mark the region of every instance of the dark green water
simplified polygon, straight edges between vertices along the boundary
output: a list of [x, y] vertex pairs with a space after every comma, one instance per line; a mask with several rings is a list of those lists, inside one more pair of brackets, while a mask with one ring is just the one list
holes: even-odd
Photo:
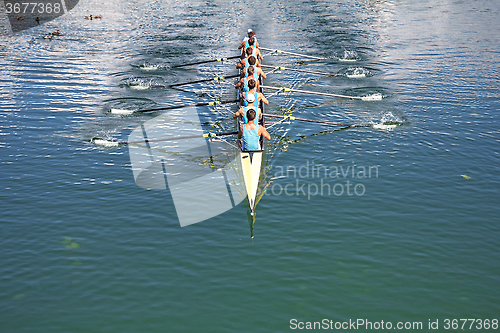
[[[500, 318], [500, 257], [499, 76], [499, 4], [495, 1], [258, 1], [254, 2], [168, 1], [109, 1], [105, 3], [85, 0], [65, 16], [39, 27], [0, 40], [0, 332], [291, 332], [291, 322], [367, 320], [373, 322], [422, 323], [422, 328], [408, 331], [428, 331], [428, 322], [439, 320], [439, 331], [446, 331], [446, 319], [490, 319], [489, 331], [497, 331], [491, 321]], [[281, 108], [293, 108], [296, 117], [360, 124], [389, 121], [400, 125], [392, 129], [360, 128], [331, 132], [331, 126], [297, 123], [272, 126], [274, 144], [283, 135], [293, 142], [271, 159], [274, 181], [258, 205], [252, 241], [245, 203], [209, 220], [181, 229], [169, 191], [145, 190], [135, 185], [128, 148], [101, 148], [87, 142], [95, 136], [126, 140], [133, 129], [157, 115], [115, 116], [104, 111], [113, 106], [140, 108], [207, 101], [209, 97], [233, 98], [232, 82], [200, 84], [177, 90], [166, 88], [170, 84], [235, 72], [232, 63], [208, 64], [181, 70], [168, 70], [170, 65], [231, 55], [249, 27], [255, 30], [262, 46], [326, 57], [328, 61], [305, 61], [299, 57], [267, 54], [265, 63], [338, 73], [366, 72], [367, 78], [321, 77], [295, 72], [271, 73], [265, 84], [357, 96], [381, 93], [385, 99], [375, 102], [344, 100], [319, 96], [286, 94], [270, 97], [268, 112], [278, 113]], [[233, 107], [205, 108], [205, 115], [231, 131], [232, 122], [227, 120]], [[62, 34], [48, 41], [39, 37], [58, 28]], [[479, 325], [469, 321], [463, 331], [476, 331]], [[102, 20], [83, 20], [88, 14], [102, 14]], [[312, 175], [312, 166], [322, 167], [320, 177]], [[354, 58], [354, 62], [338, 61], [334, 58]]]

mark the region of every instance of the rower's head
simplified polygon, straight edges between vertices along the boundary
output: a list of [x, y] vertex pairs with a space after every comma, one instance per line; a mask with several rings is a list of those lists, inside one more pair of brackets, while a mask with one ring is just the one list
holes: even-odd
[[247, 76], [253, 76], [255, 72], [255, 67], [253, 66], [249, 66], [248, 69], [248, 73], [249, 75]]
[[248, 122], [249, 122], [253, 121], [256, 117], [256, 113], [254, 109], [249, 109], [247, 112], [247, 116]]
[[249, 45], [252, 46], [253, 46], [255, 42], [255, 38], [254, 37], [250, 37], [248, 41]]
[[248, 29], [247, 31], [248, 37], [252, 37], [255, 36], [255, 32], [251, 29]]
[[251, 56], [253, 52], [253, 48], [254, 47], [250, 46], [246, 48], [246, 52], [245, 50], [247, 56]]
[[256, 84], [256, 81], [252, 78], [253, 79], [248, 80], [248, 86], [250, 90], [255, 88]]
[[252, 66], [254, 66], [256, 63], [256, 58], [254, 56], [250, 56], [248, 59], [248, 63]]

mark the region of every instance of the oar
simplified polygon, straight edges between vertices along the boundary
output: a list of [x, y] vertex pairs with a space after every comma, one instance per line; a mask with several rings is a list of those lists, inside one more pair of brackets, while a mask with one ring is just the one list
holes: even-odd
[[113, 141], [100, 138], [94, 138], [90, 140], [90, 142], [98, 145], [102, 145], [108, 147], [117, 147], [122, 145], [146, 143], [153, 142], [172, 141], [184, 139], [201, 138], [211, 138], [225, 136], [238, 134], [238, 132], [232, 132], [212, 133], [213, 132], [199, 135], [185, 136], [169, 138], [138, 141], [129, 142], [125, 141]]
[[293, 120], [309, 122], [316, 123], [331, 125], [338, 126], [351, 127], [370, 127], [373, 125], [367, 124], [357, 125], [340, 123], [334, 122], [316, 120], [301, 118], [290, 116], [276, 115], [270, 114], [262, 114], [267, 117], [284, 119], [289, 120]]
[[313, 56], [301, 54], [296, 53], [292, 52], [266, 48], [260, 47], [260, 50], [269, 51], [280, 54], [286, 54], [298, 56], [314, 59], [319, 60], [326, 60], [326, 58], [324, 58]]
[[301, 72], [326, 76], [344, 76], [344, 74], [336, 74], [321, 72], [311, 71], [307, 70], [297, 69], [285, 67], [275, 66], [265, 65], [261, 65], [261, 67], [268, 68], [272, 68], [275, 70], [285, 70], [292, 71]]
[[191, 107], [208, 106], [239, 102], [239, 100], [230, 100], [226, 101], [215, 101], [203, 103], [194, 104], [190, 104], [175, 106], [166, 107], [150, 109], [140, 110], [131, 110], [115, 109], [111, 109], [110, 112], [114, 114], [127, 115], [129, 115], [135, 113], [143, 113], [160, 111], [167, 110], [177, 109], [187, 107]]
[[211, 81], [222, 81], [226, 79], [231, 78], [239, 77], [240, 76], [238, 73], [237, 75], [225, 76], [217, 76], [209, 79], [205, 79], [194, 81], [182, 83], [180, 83], [169, 85], [169, 87], [175, 87], [185, 85], [193, 84]]
[[268, 68], [272, 68], [275, 70], [280, 70], [278, 71], [285, 70], [292, 71], [301, 72], [326, 76], [345, 76], [349, 78], [363, 78], [367, 75], [363, 73], [359, 74], [334, 74], [330, 73], [313, 71], [298, 69], [291, 68], [278, 66], [262, 65], [261, 66], [261, 67]]
[[343, 98], [350, 99], [354, 99], [366, 101], [375, 101], [382, 100], [382, 95], [380, 94], [372, 94], [374, 95], [360, 97], [356, 96], [350, 96], [337, 94], [325, 93], [311, 91], [294, 89], [282, 87], [262, 86], [261, 85], [262, 88], [267, 89], [280, 90], [286, 92], [293, 92], [309, 94], [326, 96]]
[[233, 56], [225, 58], [220, 58], [209, 60], [202, 61], [198, 62], [183, 64], [170, 67], [172, 68], [177, 68], [195, 65], [213, 62], [222, 62], [227, 60], [232, 59], [240, 58], [242, 56], [240, 55], [236, 56]]

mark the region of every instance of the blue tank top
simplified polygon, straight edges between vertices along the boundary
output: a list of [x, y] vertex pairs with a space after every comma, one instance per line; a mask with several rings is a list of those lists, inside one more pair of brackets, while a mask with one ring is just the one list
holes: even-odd
[[[257, 69], [256, 65], [253, 65], [253, 66], [255, 70], [253, 75], [255, 79], [258, 79], [257, 70]], [[245, 77], [248, 77], [249, 76], [248, 69], [247, 67], [247, 71], [245, 73]]]
[[[259, 105], [258, 96], [258, 92], [255, 92], [255, 99], [253, 103], [253, 105], [256, 109]], [[249, 105], [248, 100], [247, 102], [247, 97], [248, 91], [245, 91], [244, 98], [244, 105], [242, 106], [248, 107]]]
[[[244, 107], [244, 113], [243, 118], [244, 124], [248, 123], [247, 113], [250, 108], [248, 107]], [[254, 120], [254, 122], [257, 126], [258, 124], [259, 117], [258, 110], [254, 108], [253, 108], [256, 113], [256, 116]]]
[[257, 125], [254, 130], [248, 130], [245, 125], [244, 127], [243, 125], [242, 142], [242, 150], [251, 151], [256, 150], [260, 150], [259, 139], [258, 131], [259, 127], [258, 125]]
[[[251, 56], [254, 56], [257, 60], [256, 51], [256, 49], [254, 45], [252, 48], [252, 52]], [[247, 56], [246, 53], [246, 48], [245, 51], [245, 57], [249, 58], [250, 56]], [[250, 46], [245, 47], [247, 48]], [[247, 43], [248, 45], [248, 42]]]
[[[258, 78], [259, 78], [257, 74], [255, 73], [252, 75], [254, 76], [249, 78], [247, 75], [244, 79], [244, 84], [243, 91], [248, 92], [249, 90], [248, 83], [249, 79], [253, 78], [256, 81], [254, 82], [258, 82]], [[245, 74], [248, 75], [248, 74], [249, 73]]]
[[[250, 46], [249, 42], [249, 38], [247, 37], [245, 37], [245, 48], [249, 47]], [[257, 42], [257, 39], [254, 35], [254, 48]]]

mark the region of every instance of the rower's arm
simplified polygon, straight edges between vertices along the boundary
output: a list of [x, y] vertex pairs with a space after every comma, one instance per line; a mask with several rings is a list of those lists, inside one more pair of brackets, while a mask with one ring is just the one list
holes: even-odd
[[237, 138], [240, 139], [242, 138], [243, 128], [243, 126], [242, 128], [243, 124], [240, 124], [240, 125]]
[[233, 115], [233, 118], [237, 118], [238, 116], [242, 116], [243, 114], [243, 112], [241, 108]]
[[265, 78], [266, 80], [267, 76], [262, 69], [261, 71], [260, 69], [260, 74], [264, 80]]
[[243, 84], [243, 80], [240, 80], [235, 86], [236, 90], [237, 89]]
[[259, 93], [260, 98], [261, 96], [261, 100], [264, 104], [268, 105], [269, 103], [265, 96], [261, 93]]
[[259, 135], [263, 135], [267, 140], [270, 140], [271, 139], [270, 135], [267, 131], [264, 126], [259, 126]]
[[245, 41], [243, 41], [238, 48], [238, 49], [242, 49], [245, 45], [246, 44]]
[[243, 60], [239, 62], [236, 67], [237, 69], [241, 68], [244, 64], [244, 61]]

